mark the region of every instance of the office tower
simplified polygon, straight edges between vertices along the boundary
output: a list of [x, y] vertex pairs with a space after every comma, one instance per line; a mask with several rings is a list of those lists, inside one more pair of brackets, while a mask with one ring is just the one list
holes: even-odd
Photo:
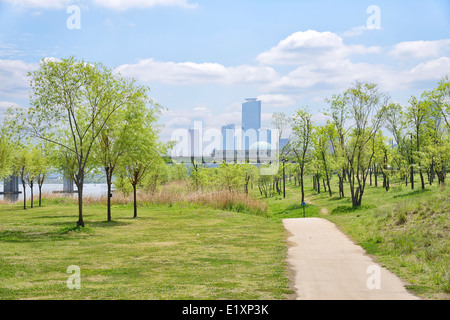
[[227, 151], [233, 151], [236, 149], [235, 136], [235, 124], [229, 124], [221, 127], [222, 141], [222, 150]]
[[190, 129], [188, 130], [189, 134], [189, 141], [188, 139], [189, 145], [189, 152], [188, 156], [193, 157], [197, 157], [201, 156], [200, 147], [200, 142], [199, 130], [197, 129]]
[[269, 144], [270, 145], [272, 141], [272, 134], [271, 129], [263, 128], [262, 128], [258, 130], [258, 142], [265, 142]]
[[242, 125], [243, 137], [242, 144], [245, 150], [249, 150], [249, 147], [258, 140], [258, 131], [261, 127], [261, 102], [255, 98], [251, 98], [249, 99], [244, 99], [247, 101], [242, 104]]
[[4, 188], [3, 192], [8, 193], [19, 193], [19, 176], [17, 175], [10, 175], [9, 177], [5, 178], [4, 183]]

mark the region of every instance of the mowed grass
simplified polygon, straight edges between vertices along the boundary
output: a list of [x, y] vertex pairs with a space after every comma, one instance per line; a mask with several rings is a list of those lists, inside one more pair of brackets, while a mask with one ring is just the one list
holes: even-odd
[[[138, 207], [138, 219], [132, 219], [132, 205], [117, 205], [113, 207], [113, 222], [106, 222], [106, 207], [99, 204], [86, 205], [84, 209], [85, 229], [73, 230], [77, 220], [77, 206], [70, 201], [54, 199], [50, 201], [44, 200], [42, 207], [24, 210], [19, 203], [11, 205], [0, 204], [0, 299], [188, 299], [283, 299], [292, 292], [289, 288], [285, 258], [286, 254], [285, 231], [277, 219], [195, 205], [151, 205]], [[72, 274], [67, 273], [68, 266], [78, 266], [80, 270], [81, 289], [69, 289], [66, 282]]]
[[[328, 192], [323, 191], [319, 194], [313, 190], [311, 178], [306, 180], [306, 198], [318, 212], [320, 216], [333, 222], [356, 243], [360, 245], [380, 263], [392, 271], [410, 285], [406, 287], [415, 294], [424, 298], [437, 299], [450, 299], [450, 188], [441, 188], [437, 184], [427, 185], [424, 191], [416, 179], [415, 190], [401, 182], [391, 182], [391, 188], [387, 191], [381, 187], [382, 183], [379, 178], [379, 186], [370, 186], [368, 181], [362, 202], [362, 206], [354, 209], [351, 204], [350, 192], [346, 184], [345, 198], [338, 198], [337, 178], [333, 177], [332, 183], [333, 196], [329, 197]], [[299, 198], [301, 188], [288, 184], [288, 196], [294, 198]], [[272, 208], [277, 201], [273, 199], [268, 202]]]

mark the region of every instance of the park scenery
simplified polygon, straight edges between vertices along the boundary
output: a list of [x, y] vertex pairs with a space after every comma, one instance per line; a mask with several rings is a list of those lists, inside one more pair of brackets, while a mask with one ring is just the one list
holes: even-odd
[[[45, 17], [62, 15], [62, 31], [34, 30], [58, 38], [62, 33], [75, 38], [75, 43], [49, 57], [22, 56], [24, 40], [8, 30], [0, 40], [0, 178], [4, 183], [0, 198], [0, 300], [207, 300], [398, 299], [444, 300], [450, 299], [450, 193], [446, 177], [450, 159], [450, 40], [418, 34], [419, 38], [380, 44], [376, 37], [355, 45], [363, 34], [386, 32], [400, 26], [384, 18], [393, 4], [381, 0], [379, 5], [363, 4], [360, 9], [364, 26], [347, 28], [345, 32], [317, 31], [295, 25], [293, 16], [264, 36], [277, 38], [256, 46], [256, 62], [252, 62], [244, 48], [242, 65], [226, 46], [234, 34], [236, 45], [245, 45], [234, 28], [226, 33], [220, 23], [240, 8], [232, 1], [212, 30], [221, 29], [224, 45], [211, 41], [221, 49], [216, 58], [224, 63], [199, 62], [204, 56], [191, 47], [206, 36], [197, 30], [202, 22], [210, 22], [222, 5], [187, 1], [82, 1], [83, 5], [70, 5], [70, 1], [32, 2], [0, 1], [0, 10], [11, 20], [24, 16], [33, 18], [15, 29], [23, 35]], [[99, 24], [120, 39], [131, 37], [127, 43], [139, 42], [121, 29], [138, 29], [129, 20], [135, 16], [137, 26], [150, 23], [138, 15], [138, 11], [196, 20], [196, 34], [186, 52], [154, 50], [142, 44], [144, 51], [124, 62], [121, 49], [100, 39], [98, 45], [117, 49], [117, 58], [100, 58], [105, 51], [88, 53], [79, 47], [84, 44], [95, 52], [96, 44], [78, 36], [100, 21], [92, 21], [92, 14], [112, 13]], [[282, 0], [278, 4], [288, 16], [290, 5], [313, 13], [316, 4], [294, 4]], [[448, 3], [431, 1], [445, 12], [436, 20], [449, 18]], [[197, 62], [160, 62], [164, 55], [178, 61], [184, 54]], [[275, 9], [275, 2], [258, 8], [263, 18]], [[258, 6], [252, 0], [241, 8], [247, 15]], [[249, 19], [262, 28], [258, 21], [237, 15], [237, 25]], [[330, 3], [324, 15], [331, 15], [334, 10]], [[428, 8], [414, 3], [414, 10]], [[381, 60], [383, 55], [398, 62]]]

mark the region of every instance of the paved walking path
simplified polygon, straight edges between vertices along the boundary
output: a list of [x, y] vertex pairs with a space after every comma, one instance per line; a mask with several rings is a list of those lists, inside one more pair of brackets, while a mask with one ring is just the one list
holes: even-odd
[[394, 274], [374, 262], [360, 246], [356, 245], [330, 221], [320, 218], [297, 218], [293, 219], [284, 219], [283, 224], [290, 234], [287, 260], [293, 273], [294, 285], [297, 296], [296, 299], [320, 300], [324, 299], [337, 300], [394, 300], [419, 299], [406, 290], [402, 281]]

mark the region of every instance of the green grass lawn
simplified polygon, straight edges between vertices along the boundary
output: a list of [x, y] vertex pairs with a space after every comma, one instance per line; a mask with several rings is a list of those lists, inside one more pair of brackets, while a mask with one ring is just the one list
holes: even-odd
[[[352, 238], [354, 242], [360, 245], [380, 263], [398, 275], [404, 280], [410, 284], [407, 288], [416, 294], [424, 298], [439, 299], [450, 299], [450, 190], [440, 188], [436, 183], [432, 186], [426, 185], [426, 190], [421, 190], [417, 182], [414, 190], [400, 182], [394, 184], [387, 193], [384, 188], [367, 185], [361, 207], [353, 208], [351, 204], [350, 191], [345, 189], [345, 198], [338, 198], [337, 178], [333, 178], [332, 189], [335, 193], [330, 198], [327, 192], [318, 193], [312, 189], [312, 183], [311, 179], [306, 179], [306, 199], [313, 204], [309, 206], [311, 216], [318, 215], [335, 223], [338, 227]], [[285, 202], [290, 204], [286, 207], [298, 205], [300, 197], [300, 188], [288, 183]], [[269, 207], [275, 210], [276, 215], [289, 217], [289, 212], [275, 197], [268, 200]]]
[[[222, 210], [194, 204], [140, 205], [137, 219], [132, 219], [132, 205], [113, 205], [113, 222], [106, 222], [106, 207], [100, 204], [89, 204], [84, 207], [86, 229], [74, 230], [77, 218], [77, 204], [64, 199], [43, 200], [43, 207], [23, 210], [21, 202], [13, 205], [0, 204], [0, 299], [287, 299], [292, 293], [288, 279], [289, 273], [285, 259], [287, 251], [286, 234], [282, 224], [283, 218], [322, 217], [333, 222], [379, 262], [410, 284], [409, 289], [424, 298], [448, 299], [450, 286], [449, 235], [449, 191], [427, 185], [425, 191], [394, 184], [387, 193], [382, 187], [367, 186], [360, 209], [352, 208], [348, 188], [344, 199], [338, 198], [336, 193], [330, 198], [326, 192], [319, 194], [312, 189], [310, 180], [306, 179], [306, 193], [307, 205], [304, 213], [300, 201], [300, 188], [288, 182], [286, 186], [286, 199], [279, 195], [267, 199], [259, 196], [257, 188], [252, 189], [253, 196], [268, 203], [269, 211], [264, 215]], [[81, 289], [68, 289], [66, 282], [71, 274], [66, 273], [68, 267], [73, 265], [80, 267]], [[333, 188], [337, 190], [334, 179]]]
[[[88, 205], [84, 207], [86, 228], [81, 231], [73, 230], [77, 219], [77, 206], [69, 201], [43, 201], [43, 207], [23, 210], [20, 203], [0, 206], [0, 299], [284, 299], [291, 291], [287, 280], [285, 258], [286, 251], [285, 232], [279, 221], [265, 217], [208, 208], [194, 205], [144, 206], [138, 208], [138, 219], [132, 219], [132, 206], [126, 205], [113, 207], [113, 222], [106, 222], [106, 208], [102, 205]], [[81, 289], [68, 289], [66, 282], [71, 274], [67, 274], [67, 268], [72, 265], [78, 266], [80, 270]]]

